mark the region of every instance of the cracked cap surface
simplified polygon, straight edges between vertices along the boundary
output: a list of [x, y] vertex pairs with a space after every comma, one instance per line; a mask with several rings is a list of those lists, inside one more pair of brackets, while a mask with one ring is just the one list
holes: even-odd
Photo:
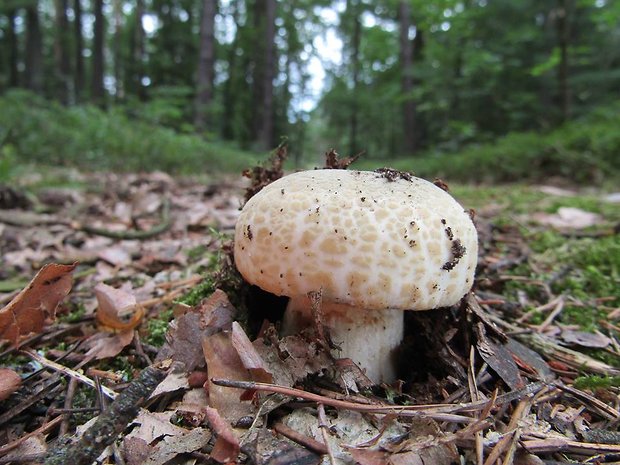
[[237, 268], [246, 280], [273, 294], [294, 297], [322, 289], [324, 300], [377, 310], [387, 308], [421, 310], [453, 305], [470, 289], [473, 283], [478, 251], [477, 232], [468, 212], [448, 193], [428, 181], [408, 175], [394, 176], [395, 173], [341, 170], [314, 170], [290, 174], [268, 185], [246, 203], [237, 222], [235, 233], [235, 260]]

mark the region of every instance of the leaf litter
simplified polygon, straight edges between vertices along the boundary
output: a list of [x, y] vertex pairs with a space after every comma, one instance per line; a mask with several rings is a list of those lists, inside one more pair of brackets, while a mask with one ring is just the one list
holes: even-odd
[[[106, 175], [85, 192], [47, 190], [38, 197], [46, 213], [36, 212], [31, 202], [8, 205], [0, 217], [0, 249], [4, 265], [0, 277], [7, 282], [24, 282], [40, 270], [29, 286], [0, 293], [0, 327], [4, 344], [1, 392], [0, 461], [49, 463], [60, 454], [64, 461], [87, 438], [105, 432], [107, 451], [97, 450], [103, 463], [239, 463], [279, 465], [306, 463], [380, 465], [473, 463], [482, 465], [517, 463], [611, 462], [620, 458], [620, 390], [613, 382], [603, 389], [576, 388], [573, 384], [578, 377], [618, 373], [618, 329], [612, 316], [598, 333], [561, 324], [561, 314], [572, 297], [554, 294], [551, 283], [508, 274], [530, 259], [531, 253], [522, 231], [496, 223], [492, 208], [477, 216], [482, 252], [475, 292], [453, 308], [427, 315], [407, 314], [407, 338], [400, 352], [402, 383], [373, 386], [350, 360], [334, 360], [314, 332], [280, 338], [271, 307], [256, 327], [246, 309], [254, 304], [247, 289], [220, 279], [221, 290], [205, 282], [222, 271], [212, 263], [230, 263], [222, 233], [232, 231], [245, 186], [235, 179], [219, 181], [211, 186], [157, 174]], [[602, 219], [570, 210], [561, 217], [564, 224], [540, 215], [530, 218], [540, 224], [567, 229], [598, 225]], [[270, 166], [247, 173], [258, 189], [282, 174], [282, 146]], [[136, 392], [131, 408], [120, 408], [100, 394], [105, 390], [116, 394]], [[192, 304], [178, 304], [178, 299], [204, 285], [208, 291]], [[522, 281], [537, 292], [507, 294], [507, 284]], [[158, 373], [145, 391], [140, 381], [146, 369]], [[531, 322], [533, 306], [546, 313], [546, 320]], [[592, 350], [605, 350], [605, 361], [593, 357]], [[96, 418], [78, 432], [85, 415]], [[74, 437], [59, 436], [61, 423]], [[58, 381], [76, 377], [73, 388]], [[157, 331], [163, 332], [163, 341], [156, 342]], [[333, 152], [329, 164], [339, 166]]]

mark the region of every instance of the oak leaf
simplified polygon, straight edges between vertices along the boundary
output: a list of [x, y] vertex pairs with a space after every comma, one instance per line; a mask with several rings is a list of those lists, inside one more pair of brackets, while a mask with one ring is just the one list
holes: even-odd
[[78, 262], [69, 265], [57, 264], [48, 264], [42, 267], [32, 280], [10, 303], [0, 310], [0, 339], [6, 339], [16, 344], [22, 336], [41, 331], [46, 323], [50, 322], [54, 319], [56, 310], [59, 303], [70, 291], [72, 284], [72, 273]]

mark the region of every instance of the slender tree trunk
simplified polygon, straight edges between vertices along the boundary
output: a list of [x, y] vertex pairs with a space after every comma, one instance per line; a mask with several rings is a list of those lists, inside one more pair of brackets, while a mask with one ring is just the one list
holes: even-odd
[[114, 24], [114, 34], [112, 46], [113, 48], [112, 52], [114, 68], [115, 90], [115, 100], [119, 101], [124, 99], [125, 93], [123, 75], [123, 66], [121, 53], [122, 41], [122, 4], [121, 0], [114, 0], [113, 6]]
[[213, 99], [213, 89], [215, 54], [215, 39], [214, 35], [215, 19], [217, 4], [217, 0], [203, 0], [203, 9], [200, 30], [200, 43], [197, 76], [197, 90], [195, 102], [194, 124], [197, 131], [202, 132], [206, 129], [209, 123], [208, 115], [209, 111], [209, 107]]
[[237, 77], [238, 60], [237, 57], [237, 50], [239, 39], [239, 31], [240, 27], [239, 20], [239, 11], [237, 2], [233, 0], [230, 6], [232, 10], [232, 17], [236, 32], [235, 36], [230, 46], [227, 58], [228, 70], [228, 77], [224, 85], [223, 94], [223, 105], [224, 109], [222, 131], [222, 136], [229, 141], [235, 138], [234, 118], [235, 116], [235, 98], [234, 87]]
[[9, 87], [15, 87], [19, 86], [18, 56], [18, 47], [17, 36], [15, 28], [15, 22], [17, 14], [17, 10], [10, 10], [8, 13], [8, 18], [7, 37], [9, 48]]
[[82, 26], [82, 11], [81, 0], [74, 0], [74, 25], [75, 65], [74, 80], [75, 98], [77, 102], [82, 100], [84, 88], [84, 65], [83, 50], [84, 44]]
[[[352, 85], [351, 94], [349, 130], [349, 153], [351, 156], [359, 153], [358, 144], [358, 113], [359, 109], [357, 101], [357, 92], [359, 84], [360, 59], [361, 25], [360, 15], [356, 3], [352, 18], [353, 22], [351, 53], [350, 62], [351, 60], [351, 73]], [[352, 2], [348, 2], [347, 11]]]
[[60, 86], [59, 91], [59, 99], [64, 105], [68, 105], [73, 101], [72, 94], [73, 83], [71, 81], [70, 47], [69, 34], [69, 23], [67, 15], [68, 4], [68, 0], [55, 0], [56, 16], [56, 34], [54, 46], [54, 54], [55, 58], [56, 72]]
[[92, 92], [91, 97], [94, 103], [98, 105], [104, 105], [105, 92], [104, 87], [104, 34], [105, 28], [104, 23], [103, 4], [103, 0], [94, 0], [94, 31], [92, 57]]
[[260, 131], [260, 138], [261, 146], [265, 149], [273, 148], [274, 144], [274, 117], [275, 117], [273, 81], [275, 77], [276, 68], [275, 37], [275, 28], [276, 0], [265, 0], [265, 26], [263, 39], [265, 43], [264, 68], [263, 80], [262, 84], [263, 90], [263, 114], [262, 125]]
[[144, 0], [136, 0], [136, 8], [134, 30], [131, 39], [131, 51], [132, 61], [129, 65], [128, 70], [128, 85], [131, 89], [130, 92], [134, 93], [141, 101], [146, 98], [142, 81], [144, 70], [144, 49], [145, 33], [142, 22], [144, 14]]
[[558, 96], [561, 121], [567, 121], [570, 117], [570, 112], [571, 94], [569, 84], [569, 55], [568, 51], [570, 43], [570, 27], [569, 22], [570, 0], [558, 0], [556, 11], [556, 21], [558, 45], [560, 52], [560, 60], [558, 68]]
[[43, 91], [42, 60], [43, 58], [42, 49], [42, 37], [39, 18], [38, 7], [38, 2], [35, 2], [26, 8], [26, 28], [27, 32], [26, 39], [26, 51], [25, 64], [26, 86], [27, 88], [41, 95]]
[[403, 97], [402, 110], [403, 148], [404, 152], [411, 155], [415, 153], [417, 143], [415, 118], [416, 106], [412, 96], [413, 86], [413, 43], [409, 35], [409, 31], [411, 27], [411, 13], [408, 1], [400, 1], [399, 6], [400, 34], [401, 87], [401, 92]]

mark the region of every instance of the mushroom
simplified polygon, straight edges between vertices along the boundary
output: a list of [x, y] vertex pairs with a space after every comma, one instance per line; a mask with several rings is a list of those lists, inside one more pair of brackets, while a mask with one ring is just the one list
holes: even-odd
[[360, 366], [371, 380], [390, 382], [395, 378], [393, 354], [403, 338], [404, 310], [426, 310], [455, 305], [472, 286], [477, 259], [477, 233], [469, 213], [445, 191], [432, 183], [406, 173], [385, 169], [374, 172], [329, 169], [298, 172], [279, 179], [264, 188], [245, 204], [236, 225], [234, 253], [236, 265], [245, 280], [271, 293], [290, 297], [283, 321], [283, 334], [292, 334], [313, 323], [309, 293], [321, 291], [323, 324], [328, 327], [332, 341], [339, 347], [340, 356], [350, 358]]

